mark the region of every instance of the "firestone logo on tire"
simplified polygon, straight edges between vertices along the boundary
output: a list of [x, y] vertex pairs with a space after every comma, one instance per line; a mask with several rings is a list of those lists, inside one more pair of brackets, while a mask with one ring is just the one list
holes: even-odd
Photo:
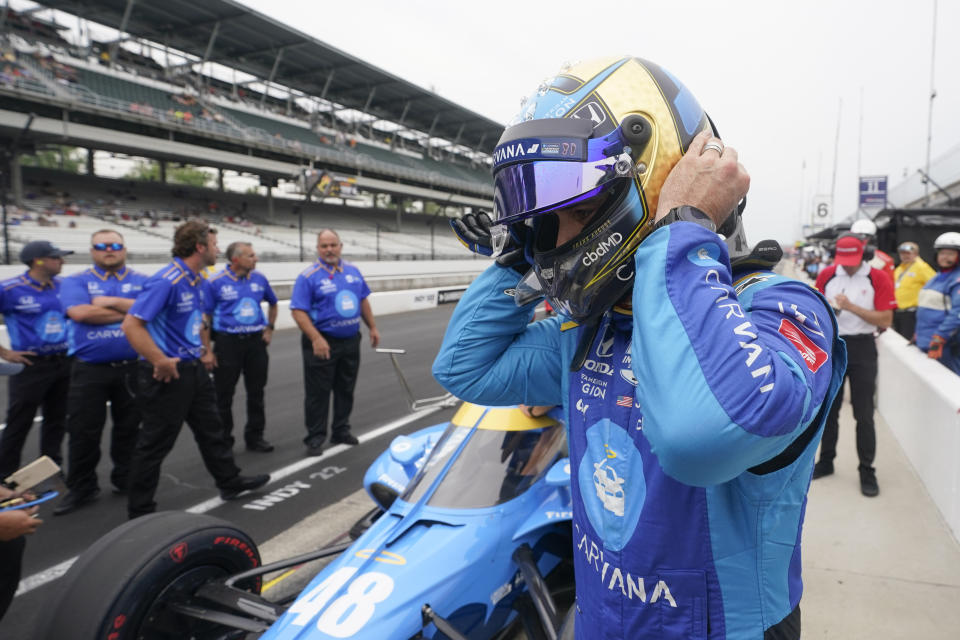
[[170, 558], [176, 563], [181, 563], [186, 557], [188, 553], [188, 546], [186, 542], [181, 542], [170, 548], [169, 553]]

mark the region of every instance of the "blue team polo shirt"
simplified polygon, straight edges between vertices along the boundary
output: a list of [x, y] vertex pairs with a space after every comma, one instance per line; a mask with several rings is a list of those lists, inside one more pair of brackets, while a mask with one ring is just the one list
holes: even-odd
[[358, 334], [361, 317], [361, 301], [370, 295], [370, 289], [357, 268], [349, 263], [342, 261], [333, 268], [319, 259], [296, 278], [289, 308], [307, 312], [317, 330], [324, 334], [339, 338], [347, 338]]
[[143, 291], [138, 297], [128, 313], [146, 322], [146, 327], [154, 342], [167, 357], [175, 357], [184, 360], [196, 360], [202, 355], [201, 331], [203, 322], [203, 314], [206, 307], [203, 278], [194, 272], [179, 258], [174, 258], [172, 262], [145, 281]]
[[11, 348], [17, 351], [32, 351], [40, 355], [50, 355], [65, 354], [67, 350], [66, 331], [66, 321], [60, 295], [61, 281], [60, 277], [55, 277], [50, 284], [45, 285], [31, 278], [28, 271], [19, 276], [5, 280], [0, 285], [0, 312], [4, 316], [10, 338]]
[[260, 272], [255, 270], [242, 277], [238, 276], [229, 265], [222, 270], [216, 273], [207, 280], [207, 313], [213, 317], [213, 329], [218, 332], [238, 334], [262, 331], [266, 327], [267, 323], [261, 307], [261, 300], [275, 306], [278, 301], [276, 296], [265, 276]]
[[[149, 276], [126, 267], [116, 272], [106, 271], [95, 265], [85, 271], [62, 279], [61, 298], [65, 311], [75, 306], [91, 304], [92, 298], [99, 296], [109, 296], [136, 299], [141, 292]], [[104, 363], [135, 359], [137, 355], [122, 331], [120, 322], [108, 324], [92, 324], [73, 321], [67, 316], [67, 335], [70, 354], [87, 363]]]

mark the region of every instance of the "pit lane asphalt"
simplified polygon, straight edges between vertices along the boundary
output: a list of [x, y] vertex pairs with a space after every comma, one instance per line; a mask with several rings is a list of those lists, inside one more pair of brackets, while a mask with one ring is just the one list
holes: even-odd
[[[303, 397], [299, 330], [277, 331], [270, 349], [270, 369], [266, 392], [267, 438], [277, 449], [267, 454], [246, 452], [242, 444], [242, 426], [245, 413], [243, 385], [239, 383], [234, 405], [235, 436], [241, 441], [234, 448], [235, 457], [244, 474], [269, 473], [284, 469], [290, 474], [230, 503], [220, 503], [213, 481], [203, 465], [188, 427], [184, 425], [173, 450], [164, 463], [157, 498], [160, 510], [200, 510], [233, 523], [262, 544], [318, 511], [334, 504], [358, 490], [367, 467], [395, 436], [450, 419], [453, 408], [412, 417], [388, 356], [372, 351], [365, 331], [351, 425], [362, 443], [355, 447], [331, 447], [319, 461], [304, 457]], [[108, 419], [98, 471], [102, 494], [96, 502], [66, 516], [53, 516], [52, 509], [59, 497], [40, 508], [44, 524], [28, 538], [20, 591], [0, 625], [0, 637], [30, 639], [38, 616], [51, 604], [51, 576], [106, 532], [126, 521], [126, 497], [112, 495], [109, 482]], [[405, 376], [416, 398], [439, 396], [444, 392], [429, 372], [454, 305], [446, 305], [426, 311], [383, 316], [376, 321], [381, 334], [381, 347], [407, 349], [407, 353], [399, 357]], [[38, 450], [39, 423], [35, 423], [24, 449], [23, 461], [30, 461]], [[7, 407], [6, 385], [0, 385], [0, 404]], [[341, 523], [344, 533], [353, 523], [352, 515]], [[399, 423], [403, 423], [388, 431], [379, 428]]]

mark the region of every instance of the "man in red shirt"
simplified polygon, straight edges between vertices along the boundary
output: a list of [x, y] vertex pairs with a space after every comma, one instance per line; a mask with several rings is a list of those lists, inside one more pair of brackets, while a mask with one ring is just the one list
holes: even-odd
[[[837, 240], [835, 263], [819, 272], [815, 287], [824, 294], [835, 310], [839, 335], [846, 341], [848, 353], [846, 377], [850, 383], [851, 402], [856, 423], [856, 435], [861, 491], [865, 496], [874, 497], [880, 493], [873, 464], [876, 447], [874, 420], [874, 397], [876, 386], [877, 365], [876, 332], [891, 327], [896, 304], [892, 280], [884, 272], [863, 261], [865, 242], [853, 235], [844, 235]], [[838, 417], [843, 398], [842, 385], [828, 414], [822, 438], [819, 459], [814, 468], [813, 479], [833, 474], [838, 434]]]

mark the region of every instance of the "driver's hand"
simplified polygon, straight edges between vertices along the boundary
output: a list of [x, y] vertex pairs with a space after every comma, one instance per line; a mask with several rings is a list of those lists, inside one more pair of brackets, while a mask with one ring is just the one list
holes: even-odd
[[[491, 256], [493, 251], [492, 244], [491, 229], [494, 223], [486, 212], [481, 211], [476, 214], [466, 214], [460, 218], [451, 219], [450, 224], [459, 241], [472, 252], [485, 256]], [[496, 263], [502, 267], [510, 268], [522, 275], [527, 273], [530, 267], [526, 260], [522, 243], [517, 243], [512, 234], [508, 239], [501, 254], [496, 258]], [[518, 233], [528, 233], [526, 225], [519, 225], [513, 230]]]
[[459, 218], [450, 219], [451, 226], [459, 241], [472, 252], [485, 256], [492, 255], [491, 227], [493, 223], [487, 213], [481, 211], [476, 214], [469, 213]]
[[655, 220], [665, 217], [671, 209], [681, 206], [692, 206], [706, 213], [719, 228], [747, 193], [750, 181], [749, 175], [739, 162], [736, 150], [729, 146], [724, 146], [722, 154], [711, 148], [704, 151], [704, 145], [712, 139], [723, 147], [719, 139], [714, 139], [710, 131], [703, 131], [694, 138], [688, 150], [671, 171], [661, 189]]

